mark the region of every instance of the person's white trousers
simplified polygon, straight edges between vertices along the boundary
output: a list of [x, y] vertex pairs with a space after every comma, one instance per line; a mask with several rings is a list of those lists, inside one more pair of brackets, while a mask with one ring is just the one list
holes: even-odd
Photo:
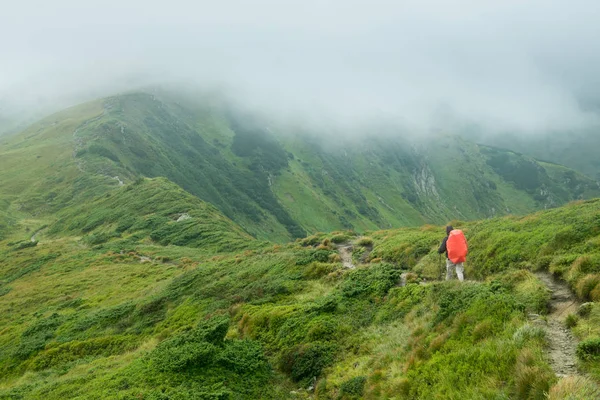
[[447, 259], [446, 266], [447, 271], [446, 276], [446, 280], [450, 280], [452, 277], [453, 273], [453, 269], [457, 270], [456, 271], [456, 274], [458, 278], [461, 283], [464, 279], [464, 265], [465, 264], [461, 263], [454, 264], [451, 260]]

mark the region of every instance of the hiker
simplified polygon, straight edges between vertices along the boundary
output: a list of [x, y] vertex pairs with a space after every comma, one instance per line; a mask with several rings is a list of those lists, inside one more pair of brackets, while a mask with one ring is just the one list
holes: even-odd
[[464, 261], [466, 261], [466, 257], [468, 250], [466, 239], [462, 231], [454, 228], [450, 225], [446, 227], [446, 233], [447, 235], [443, 240], [438, 250], [439, 255], [440, 254], [446, 253], [447, 257], [446, 264], [446, 280], [450, 280], [452, 276], [452, 269], [455, 269], [459, 281], [464, 281]]

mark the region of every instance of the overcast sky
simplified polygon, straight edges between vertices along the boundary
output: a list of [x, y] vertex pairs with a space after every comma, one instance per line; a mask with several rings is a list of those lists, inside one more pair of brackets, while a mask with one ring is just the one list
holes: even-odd
[[270, 112], [317, 115], [348, 123], [376, 119], [397, 121], [413, 129], [428, 129], [446, 120], [461, 119], [500, 129], [519, 129], [529, 131], [574, 127], [591, 122], [592, 115], [580, 106], [581, 100], [600, 99], [600, 1], [596, 0], [447, 0], [365, 1], [343, 0], [162, 1], [140, 0], [43, 0], [3, 1], [0, 13], [0, 100], [5, 108], [74, 101], [79, 93], [102, 95], [149, 82], [190, 80], [200, 85], [225, 87], [237, 98]]

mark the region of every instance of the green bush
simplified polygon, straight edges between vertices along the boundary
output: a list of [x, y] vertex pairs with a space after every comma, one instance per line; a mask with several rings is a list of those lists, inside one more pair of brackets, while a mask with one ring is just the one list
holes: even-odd
[[576, 327], [579, 321], [579, 317], [575, 314], [570, 314], [566, 317], [565, 321], [565, 325], [567, 328], [571, 328]]
[[135, 305], [130, 302], [126, 302], [119, 305], [95, 311], [85, 315], [79, 320], [75, 322], [72, 328], [74, 332], [84, 331], [93, 328], [98, 329], [102, 329], [110, 327], [115, 327], [122, 329], [130, 325], [132, 321], [131, 321], [130, 317], [133, 313], [135, 309]]
[[24, 241], [18, 242], [13, 245], [13, 250], [22, 250], [28, 248], [34, 247], [38, 245], [38, 241], [35, 241], [28, 240]]
[[235, 399], [234, 394], [232, 391], [224, 387], [222, 383], [218, 383], [206, 386], [201, 383], [193, 382], [187, 382], [175, 388], [168, 389], [164, 392], [156, 389], [144, 394], [143, 400], [231, 400]]
[[9, 293], [12, 289], [11, 287], [7, 286], [4, 286], [0, 287], [0, 297], [1, 297]]
[[260, 370], [265, 371], [268, 367], [268, 363], [264, 355], [262, 346], [259, 342], [248, 340], [233, 340], [231, 341], [226, 341], [224, 348], [217, 357], [217, 361], [225, 367], [234, 371], [240, 374], [250, 374]]
[[308, 265], [303, 274], [305, 278], [310, 279], [318, 279], [336, 270], [336, 266], [330, 263], [313, 262]]
[[65, 318], [57, 313], [55, 313], [46, 318], [43, 318], [35, 322], [23, 331], [20, 342], [13, 352], [13, 356], [22, 360], [26, 359], [31, 355], [45, 348], [46, 343], [52, 338], [53, 338], [58, 327], [64, 322]]
[[433, 295], [437, 297], [437, 303], [439, 307], [434, 320], [436, 324], [448, 318], [452, 318], [457, 315], [466, 310], [475, 302], [482, 299], [487, 300], [494, 295], [490, 288], [493, 287], [493, 281], [489, 286], [484, 284], [458, 285], [437, 285], [435, 286]]
[[342, 383], [340, 387], [340, 398], [359, 398], [363, 395], [364, 389], [366, 382], [367, 378], [363, 376], [359, 376], [350, 379]]
[[588, 274], [578, 280], [576, 287], [576, 292], [579, 298], [584, 301], [596, 300], [598, 299], [592, 299], [591, 295], [593, 291], [600, 283], [600, 274]]
[[399, 282], [401, 274], [401, 269], [392, 264], [383, 263], [372, 265], [367, 268], [360, 268], [353, 270], [347, 274], [341, 286], [341, 291], [344, 296], [350, 298], [360, 296], [367, 296], [371, 295], [381, 297], [386, 295], [389, 290]]
[[313, 341], [323, 341], [336, 340], [338, 336], [339, 321], [334, 317], [329, 317], [321, 316], [311, 320], [306, 326], [307, 332], [306, 336], [308, 340]]
[[351, 236], [344, 234], [339, 234], [331, 237], [331, 241], [334, 243], [339, 244], [347, 242], [351, 239]]
[[577, 351], [576, 352], [578, 357], [582, 360], [588, 361], [591, 360], [600, 360], [600, 338], [590, 338], [580, 342], [577, 347]]
[[314, 343], [303, 344], [283, 351], [279, 363], [280, 369], [289, 374], [294, 381], [299, 381], [311, 379], [315, 377], [319, 377], [323, 369], [333, 363], [335, 346], [329, 343], [321, 342], [312, 342]]
[[335, 312], [338, 308], [339, 302], [339, 298], [333, 294], [329, 296], [321, 297], [314, 302], [310, 307], [310, 310], [319, 313], [331, 313]]
[[299, 243], [303, 246], [307, 247], [308, 246], [315, 246], [321, 243], [322, 240], [324, 235], [322, 234], [316, 234], [300, 240], [299, 239]]
[[568, 376], [563, 378], [554, 386], [550, 390], [548, 396], [548, 400], [579, 400], [600, 399], [600, 389], [594, 381], [584, 376]]
[[219, 316], [202, 322], [195, 328], [168, 339], [160, 343], [157, 347], [149, 356], [150, 364], [159, 371], [168, 372], [182, 371], [207, 365], [213, 362], [216, 358], [219, 352], [218, 347], [223, 346], [223, 341], [229, 326], [229, 319], [224, 316]]
[[355, 243], [359, 246], [364, 247], [369, 247], [373, 246], [374, 242], [372, 238], [368, 237], [364, 236], [366, 237], [362, 237]]
[[204, 366], [210, 364], [213, 360], [217, 352], [216, 348], [213, 344], [202, 341], [187, 341], [189, 338], [180, 336], [161, 342], [151, 354], [150, 359], [151, 365], [157, 370], [163, 372], [181, 372], [193, 368]]
[[313, 262], [320, 262], [325, 263], [329, 261], [329, 256], [335, 252], [324, 250], [309, 250], [301, 253], [301, 254], [296, 261], [296, 265], [307, 265]]
[[528, 324], [525, 324], [515, 331], [513, 335], [513, 339], [518, 347], [522, 347], [527, 344], [531, 340], [537, 340], [543, 342], [546, 338], [546, 334], [545, 330], [541, 327]]
[[33, 368], [37, 370], [44, 369], [76, 360], [82, 358], [94, 356], [105, 356], [117, 354], [137, 348], [137, 338], [134, 336], [108, 336], [106, 337], [96, 338], [85, 341], [75, 341], [66, 343], [47, 349], [36, 356], [33, 360], [32, 364]]
[[424, 302], [432, 288], [431, 286], [425, 286], [417, 284], [408, 284], [403, 287], [393, 287], [388, 293], [387, 300], [380, 309], [376, 317], [378, 322], [390, 321], [403, 318], [409, 312], [417, 305]]

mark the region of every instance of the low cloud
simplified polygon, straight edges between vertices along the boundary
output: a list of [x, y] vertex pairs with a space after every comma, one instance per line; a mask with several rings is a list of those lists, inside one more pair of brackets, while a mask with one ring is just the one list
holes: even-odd
[[3, 47], [0, 68], [0, 110], [53, 109], [88, 99], [151, 84], [182, 81], [206, 88], [220, 88], [248, 107], [285, 118], [308, 118], [350, 127], [375, 121], [398, 124], [411, 131], [424, 132], [476, 125], [480, 130], [536, 132], [552, 129], [574, 129], [596, 122], [600, 93], [600, 3], [594, 0], [460, 1], [425, 0], [385, 1], [256, 0], [252, 2], [228, 0], [218, 2], [173, 0], [169, 2], [56, 0], [51, 2], [26, 0], [3, 6], [0, 24]]

